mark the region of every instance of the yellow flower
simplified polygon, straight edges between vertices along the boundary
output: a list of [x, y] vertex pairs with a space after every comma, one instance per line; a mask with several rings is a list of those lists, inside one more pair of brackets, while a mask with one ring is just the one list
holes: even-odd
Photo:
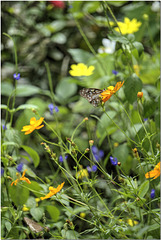
[[146, 173], [145, 176], [147, 178], [151, 178], [155, 179], [160, 176], [160, 161], [154, 168], [154, 169]]
[[49, 191], [50, 191], [45, 197], [41, 197], [41, 200], [43, 200], [51, 197], [60, 191], [63, 187], [65, 182], [61, 183], [57, 188], [51, 187], [53, 186], [49, 187]]
[[139, 222], [131, 219], [127, 219], [127, 223], [131, 226], [133, 227], [133, 226], [138, 224]]
[[118, 83], [114, 86], [116, 87], [110, 86], [106, 89], [108, 90], [103, 91], [101, 94], [102, 101], [104, 102], [104, 103], [110, 99], [110, 97], [120, 89], [124, 83], [124, 81], [122, 82], [116, 82]]
[[30, 119], [30, 125], [28, 125], [24, 126], [22, 130], [20, 131], [25, 131], [25, 135], [29, 134], [35, 130], [35, 129], [39, 129], [43, 127], [45, 125], [41, 125], [41, 123], [42, 123], [44, 118], [42, 117], [38, 120], [37, 121], [35, 117], [34, 117]]
[[82, 169], [76, 173], [76, 177], [80, 179], [85, 178], [83, 177], [88, 177], [89, 175], [87, 169]]
[[19, 181], [25, 181], [29, 184], [31, 184], [30, 180], [29, 179], [25, 177], [25, 172], [28, 170], [26, 169], [25, 169], [22, 175], [22, 176], [21, 178], [19, 173], [16, 173], [16, 174], [18, 178], [14, 181], [11, 183], [11, 187], [14, 183], [15, 187]]
[[118, 141], [117, 143], [116, 141], [114, 144], [114, 147], [118, 147], [119, 145]]
[[35, 201], [38, 203], [40, 200], [40, 198], [35, 198]]
[[95, 68], [96, 67], [92, 66], [87, 67], [84, 63], [80, 63], [76, 65], [75, 64], [71, 65], [71, 70], [69, 72], [71, 76], [80, 76], [78, 77], [83, 76], [89, 76], [93, 74], [93, 71]]
[[142, 23], [141, 22], [137, 22], [137, 18], [136, 20], [135, 18], [130, 21], [130, 19], [126, 17], [125, 19], [124, 17], [124, 22], [117, 22], [117, 23], [119, 27], [115, 27], [114, 29], [118, 32], [120, 32], [121, 29], [121, 33], [124, 35], [127, 34], [131, 34], [138, 31], [140, 26], [141, 26]]
[[23, 211], [29, 211], [29, 207], [28, 209], [27, 207], [24, 203], [22, 210]]

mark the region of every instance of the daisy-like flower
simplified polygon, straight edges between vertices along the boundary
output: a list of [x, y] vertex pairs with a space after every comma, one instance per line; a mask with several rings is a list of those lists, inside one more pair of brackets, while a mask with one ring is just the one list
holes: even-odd
[[117, 22], [117, 23], [119, 27], [120, 28], [116, 27], [115, 28], [114, 27], [115, 31], [120, 32], [120, 30], [123, 35], [127, 34], [131, 34], [138, 31], [140, 26], [141, 26], [142, 23], [138, 21], [135, 18], [130, 21], [130, 19], [126, 17], [125, 19], [124, 17], [124, 22]]
[[25, 132], [25, 135], [27, 135], [34, 131], [35, 129], [39, 129], [45, 126], [40, 124], [42, 123], [44, 118], [42, 117], [38, 120], [37, 121], [35, 117], [34, 117], [30, 119], [30, 125], [28, 125], [24, 126], [22, 130], [20, 130]]
[[88, 76], [92, 75], [95, 68], [94, 66], [90, 66], [88, 67], [83, 63], [78, 63], [77, 65], [75, 64], [71, 65], [71, 70], [69, 72], [71, 76], [79, 76], [77, 77], [84, 76]]
[[26, 174], [27, 169], [25, 169], [22, 175], [22, 176], [21, 178], [19, 173], [16, 173], [17, 179], [11, 183], [11, 187], [14, 183], [15, 187], [19, 181], [25, 181], [29, 184], [31, 184], [30, 180], [29, 179], [25, 177], [25, 172]]
[[63, 187], [65, 182], [61, 183], [60, 186], [59, 184], [57, 188], [55, 188], [51, 186], [50, 185], [49, 190], [50, 192], [44, 197], [39, 198], [42, 200], [47, 199], [51, 197], [60, 191]]
[[104, 47], [100, 47], [98, 50], [98, 53], [106, 53], [113, 54], [115, 52], [115, 48], [116, 42], [114, 41], [110, 41], [109, 39], [103, 38], [102, 42], [103, 46]]
[[110, 97], [120, 89], [124, 83], [124, 81], [122, 82], [117, 82], [117, 83], [114, 88], [114, 86], [110, 86], [106, 89], [108, 90], [103, 91], [101, 94], [102, 101], [104, 102], [104, 103], [110, 99]]
[[147, 178], [151, 178], [155, 179], [160, 176], [160, 161], [154, 168], [154, 169], [146, 173], [145, 176]]

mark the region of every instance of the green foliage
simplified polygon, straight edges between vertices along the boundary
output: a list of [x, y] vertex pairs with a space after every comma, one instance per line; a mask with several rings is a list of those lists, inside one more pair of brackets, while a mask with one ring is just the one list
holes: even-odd
[[[1, 231], [3, 239], [36, 239], [40, 238], [49, 239], [160, 239], [160, 217], [159, 213], [160, 189], [159, 177], [146, 179], [145, 174], [151, 170], [157, 174], [159, 170], [157, 165], [160, 160], [160, 85], [159, 81], [160, 69], [160, 15], [157, 2], [135, 1], [66, 1], [62, 2], [48, 1], [2, 1], [2, 52], [2, 77], [1, 92], [2, 96], [1, 113], [1, 159], [2, 164], [1, 175], [2, 188], [1, 208], [2, 212]], [[70, 76], [71, 64], [84, 63], [87, 67], [94, 66], [92, 75], [83, 73], [82, 76]], [[128, 35], [116, 31], [117, 21], [123, 23], [126, 17], [133, 22], [134, 18], [142, 24], [138, 28], [131, 25]], [[41, 232], [36, 233], [32, 227], [24, 225], [24, 217], [28, 217], [43, 227]], [[87, 95], [83, 97], [78, 93], [82, 88], [93, 88], [100, 89], [97, 95], [90, 89]], [[110, 97], [104, 104], [101, 100], [101, 90]], [[101, 103], [98, 107], [94, 107], [90, 102], [90, 96]], [[33, 132], [26, 135], [21, 131], [24, 126]], [[16, 80], [12, 75], [20, 73], [20, 79]], [[137, 98], [137, 93], [143, 91], [143, 98]], [[43, 116], [42, 129], [38, 121]], [[35, 123], [30, 121], [34, 116], [38, 122]], [[123, 86], [119, 89], [119, 82], [124, 82]], [[150, 195], [152, 190], [156, 190], [154, 196]], [[16, 186], [10, 184], [17, 180]], [[47, 199], [41, 200], [44, 195]]]

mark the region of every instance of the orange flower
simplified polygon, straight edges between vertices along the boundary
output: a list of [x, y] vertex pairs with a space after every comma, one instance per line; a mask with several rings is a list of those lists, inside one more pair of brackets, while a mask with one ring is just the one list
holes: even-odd
[[25, 169], [22, 175], [22, 176], [21, 178], [19, 173], [16, 173], [16, 174], [18, 178], [14, 181], [11, 183], [11, 187], [14, 183], [15, 187], [17, 183], [22, 180], [22, 181], [26, 181], [28, 184], [32, 184], [31, 183], [29, 179], [25, 177], [25, 172], [28, 170], [26, 169]]
[[102, 100], [104, 103], [110, 99], [110, 97], [120, 89], [124, 83], [124, 81], [122, 82], [117, 82], [117, 83], [114, 88], [114, 86], [110, 86], [106, 89], [108, 90], [103, 91], [101, 94]]
[[160, 161], [154, 168], [154, 169], [146, 173], [145, 176], [147, 178], [151, 178], [155, 179], [160, 176]]
[[41, 197], [41, 200], [43, 200], [51, 197], [60, 191], [63, 187], [65, 182], [64, 182], [60, 184], [57, 188], [49, 187], [49, 191], [50, 191], [45, 197]]
[[43, 127], [45, 125], [41, 125], [41, 123], [42, 123], [44, 118], [42, 117], [38, 120], [37, 121], [35, 117], [34, 117], [30, 119], [30, 125], [28, 125], [24, 126], [22, 130], [20, 131], [25, 131], [25, 135], [29, 134], [35, 130], [35, 129], [39, 129]]
[[138, 98], [142, 98], [143, 96], [143, 92], [138, 92], [137, 95]]

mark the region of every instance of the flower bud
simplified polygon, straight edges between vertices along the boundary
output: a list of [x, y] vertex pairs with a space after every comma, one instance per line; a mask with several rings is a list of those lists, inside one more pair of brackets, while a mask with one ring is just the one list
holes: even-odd
[[94, 140], [89, 140], [90, 147], [91, 146], [93, 146], [94, 142]]
[[137, 97], [141, 99], [143, 96], [143, 92], [138, 92], [137, 95]]

